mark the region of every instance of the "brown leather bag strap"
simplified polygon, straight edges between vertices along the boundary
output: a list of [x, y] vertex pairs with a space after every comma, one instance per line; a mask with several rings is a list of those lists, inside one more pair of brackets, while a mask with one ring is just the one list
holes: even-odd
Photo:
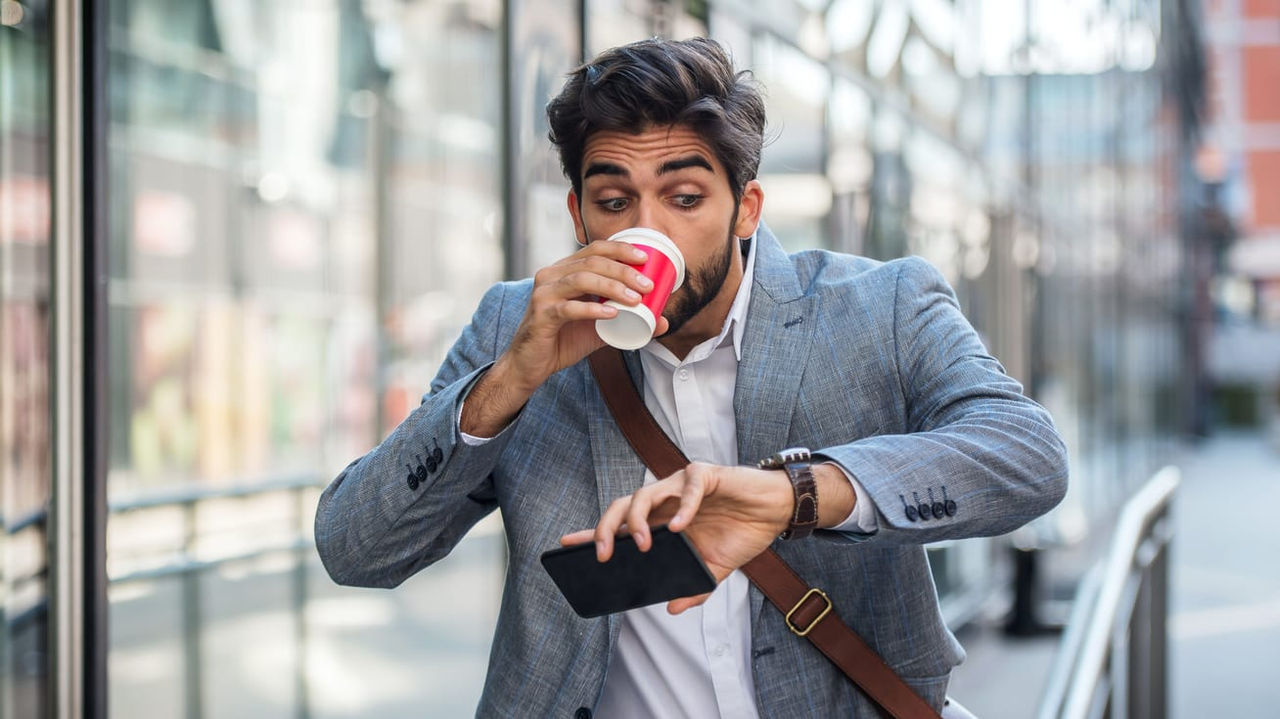
[[[807, 639], [878, 705], [896, 719], [939, 719], [939, 715], [921, 698], [850, 628], [836, 614], [827, 595], [803, 581], [774, 550], [768, 549], [742, 567], [743, 572], [781, 613], [791, 632]], [[626, 439], [656, 477], [664, 478], [685, 467], [689, 463], [684, 454], [662, 430], [644, 404], [627, 370], [621, 351], [607, 347], [592, 353], [589, 363], [605, 402]]]

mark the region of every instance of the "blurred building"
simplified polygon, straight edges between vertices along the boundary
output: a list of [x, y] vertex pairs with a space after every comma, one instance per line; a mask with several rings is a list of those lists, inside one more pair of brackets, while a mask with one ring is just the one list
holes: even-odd
[[1280, 439], [1280, 89], [1280, 3], [1262, 0], [1204, 0], [1204, 11], [1208, 82], [1208, 109], [1203, 143], [1194, 163], [1203, 183], [1195, 271], [1199, 287], [1197, 321], [1204, 351], [1205, 396], [1213, 399], [1202, 404], [1213, 411], [1211, 416], [1224, 424], [1247, 425], [1270, 423]]
[[[190, 0], [0, 1], [0, 591], [0, 718], [69, 715], [262, 717], [470, 715], [480, 690], [505, 565], [500, 518], [482, 523], [447, 559], [392, 591], [336, 588], [322, 572], [309, 535], [315, 500], [326, 481], [388, 433], [415, 404], [488, 284], [525, 275], [574, 249], [558, 161], [547, 140], [543, 107], [573, 66], [608, 46], [654, 35], [717, 37], [768, 89], [770, 136], [761, 168], [769, 223], [790, 248], [822, 247], [886, 258], [918, 253], [943, 270], [993, 353], [1052, 412], [1072, 448], [1073, 488], [1061, 508], [1018, 535], [1017, 547], [1077, 546], [1110, 520], [1120, 502], [1163, 461], [1184, 409], [1187, 198], [1193, 195], [1200, 52], [1197, 6], [1190, 0], [1029, 1], [864, 0]], [[932, 546], [930, 556], [947, 620], [957, 627], [1008, 586], [1007, 538]]]
[[1204, 0], [1205, 38], [1209, 72], [1209, 115], [1199, 167], [1206, 181], [1221, 185], [1222, 202], [1239, 235], [1226, 270], [1256, 285], [1253, 298], [1224, 297], [1228, 305], [1244, 305], [1266, 324], [1280, 326], [1280, 3], [1273, 0]]

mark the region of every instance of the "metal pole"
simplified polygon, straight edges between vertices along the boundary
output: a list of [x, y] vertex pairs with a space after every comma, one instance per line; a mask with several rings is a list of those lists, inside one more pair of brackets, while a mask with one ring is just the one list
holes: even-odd
[[394, 304], [395, 276], [394, 245], [389, 236], [390, 229], [387, 221], [389, 180], [387, 176], [387, 165], [388, 101], [385, 83], [379, 82], [374, 91], [376, 99], [373, 114], [368, 123], [370, 138], [368, 145], [368, 161], [371, 180], [372, 229], [375, 246], [374, 278], [375, 310], [375, 430], [374, 442], [380, 442], [389, 429], [385, 426], [387, 389], [390, 382], [389, 371], [392, 355], [387, 324]]
[[[308, 664], [308, 630], [306, 614], [307, 588], [307, 567], [310, 551], [309, 547], [295, 552], [295, 562], [292, 574], [292, 593], [295, 623], [297, 662], [295, 688], [295, 716], [299, 719], [309, 719], [310, 715], [309, 705]], [[299, 537], [305, 536], [308, 516], [305, 499], [306, 495], [305, 489], [300, 487], [294, 490], [295, 504], [298, 520]]]
[[[197, 567], [189, 567], [182, 575], [181, 582], [183, 639], [185, 716], [189, 719], [200, 719], [203, 715], [201, 624], [202, 609], [199, 588], [201, 572]], [[196, 502], [194, 499], [184, 504], [184, 530], [183, 551], [184, 559], [190, 564], [197, 532], [196, 525]]]
[[78, 719], [86, 714], [81, 660], [85, 655], [84, 610], [87, 589], [84, 585], [84, 516], [85, 436], [84, 357], [80, 351], [85, 334], [84, 299], [84, 110], [83, 15], [81, 4], [67, 0], [58, 0], [52, 8], [52, 88], [53, 126], [52, 149], [52, 310], [53, 479], [49, 536], [51, 548], [50, 579], [53, 608], [51, 634], [53, 652], [52, 703], [58, 719]]
[[85, 719], [106, 719], [109, 710], [107, 664], [109, 647], [106, 555], [108, 435], [108, 315], [107, 308], [109, 212], [108, 193], [110, 168], [108, 161], [108, 10], [106, 1], [88, 0], [80, 4], [84, 8], [83, 59], [84, 85], [83, 172], [81, 179], [84, 214], [82, 272], [84, 333], [81, 354], [86, 370], [79, 379], [83, 390], [84, 454], [81, 488], [83, 537], [81, 573], [85, 590], [82, 598], [82, 690]]
[[516, 117], [516, 69], [512, 66], [516, 55], [514, 47], [516, 14], [520, 12], [521, 0], [504, 0], [500, 36], [501, 74], [502, 158], [502, 204], [504, 211], [502, 242], [504, 266], [503, 271], [504, 279], [510, 280], [523, 276], [527, 268], [527, 243], [521, 241], [521, 226], [523, 214], [520, 204], [520, 182], [517, 174], [520, 167], [518, 156], [520, 152], [519, 141], [520, 119]]
[[1151, 644], [1148, 662], [1150, 677], [1148, 696], [1149, 708], [1149, 716], [1153, 719], [1164, 719], [1168, 716], [1167, 695], [1168, 667], [1167, 662], [1168, 630], [1167, 625], [1169, 588], [1168, 583], [1168, 574], [1170, 545], [1166, 542], [1159, 551], [1150, 568], [1150, 609], [1149, 620]]

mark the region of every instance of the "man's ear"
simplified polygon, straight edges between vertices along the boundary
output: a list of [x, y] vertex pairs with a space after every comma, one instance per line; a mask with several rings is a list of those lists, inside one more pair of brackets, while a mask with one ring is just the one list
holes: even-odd
[[733, 229], [733, 235], [742, 238], [750, 237], [755, 233], [761, 218], [764, 199], [764, 195], [762, 187], [758, 180], [752, 179], [746, 185], [738, 202], [738, 210], [737, 221]]
[[583, 222], [581, 212], [581, 206], [576, 192], [571, 188], [567, 195], [567, 206], [573, 222], [576, 239], [578, 244], [585, 247], [587, 244], [587, 236]]

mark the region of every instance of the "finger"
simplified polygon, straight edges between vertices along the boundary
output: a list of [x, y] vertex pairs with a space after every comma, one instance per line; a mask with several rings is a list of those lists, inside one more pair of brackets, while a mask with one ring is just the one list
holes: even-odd
[[685, 477], [681, 488], [679, 509], [668, 525], [672, 532], [678, 532], [688, 527], [700, 508], [702, 499], [706, 489], [706, 473], [713, 470], [700, 465], [690, 465], [684, 472]]
[[711, 595], [709, 592], [692, 597], [686, 597], [673, 600], [668, 603], [667, 608], [670, 615], [677, 615], [691, 608], [702, 605], [708, 600]]
[[[579, 271], [586, 272], [615, 280], [643, 294], [653, 289], [653, 282], [641, 273], [632, 262], [631, 257], [628, 253], [625, 257], [613, 257], [591, 256], [581, 258], [565, 266], [566, 273]], [[641, 263], [647, 258], [641, 253]]]
[[548, 313], [553, 321], [559, 324], [565, 324], [572, 321], [606, 319], [616, 316], [618, 311], [615, 307], [591, 300], [567, 300], [548, 307]]
[[663, 316], [660, 315], [655, 325], [655, 336], [661, 336], [666, 334], [670, 328], [670, 322]]
[[633, 498], [631, 495], [614, 500], [602, 515], [594, 530], [593, 537], [596, 544], [597, 556], [598, 561], [605, 562], [612, 556], [615, 536], [619, 531]]
[[[560, 546], [574, 546], [591, 542], [594, 538], [596, 529], [592, 528], [588, 528], [563, 535], [558, 539]], [[628, 527], [624, 522], [615, 534], [615, 536], [622, 536], [628, 533]]]
[[635, 305], [641, 301], [641, 292], [629, 286], [625, 281], [584, 269], [584, 270], [565, 275], [557, 284], [557, 293], [564, 298], [575, 298], [591, 295], [620, 302], [627, 305]]
[[593, 241], [570, 257], [589, 257], [593, 256], [606, 257], [622, 263], [633, 264], [641, 264], [647, 260], [648, 255], [631, 243], [623, 242], [601, 242]]
[[592, 541], [595, 531], [594, 529], [585, 529], [561, 536], [559, 542], [561, 546], [570, 546], [582, 544]]
[[630, 254], [625, 258], [615, 258], [594, 256], [584, 258], [568, 266], [575, 271], [585, 271], [611, 278], [624, 283], [643, 293], [651, 290], [653, 286], [652, 281], [643, 275], [638, 268], [638, 263], [631, 263]]
[[627, 523], [639, 551], [648, 551], [652, 544], [649, 521], [653, 508], [669, 499], [678, 495], [681, 479], [677, 474], [670, 478], [645, 487], [635, 493], [627, 514]]

